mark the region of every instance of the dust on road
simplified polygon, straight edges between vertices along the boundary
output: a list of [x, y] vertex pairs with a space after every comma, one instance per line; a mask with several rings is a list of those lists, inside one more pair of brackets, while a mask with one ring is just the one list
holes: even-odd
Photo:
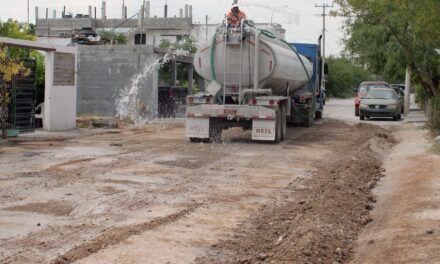
[[[324, 120], [309, 128], [289, 128], [286, 142], [279, 144], [256, 143], [249, 141], [249, 135], [236, 130], [227, 132], [225, 144], [191, 144], [184, 136], [183, 122], [153, 124], [141, 129], [124, 129], [63, 138], [21, 138], [2, 148], [0, 163], [2, 168], [0, 194], [0, 263], [182, 263], [212, 261], [225, 262], [239, 260], [290, 261], [294, 256], [303, 261], [320, 258], [324, 262], [333, 259], [344, 261], [348, 259], [359, 228], [368, 221], [368, 210], [372, 199], [370, 191], [380, 174], [380, 161], [376, 154], [383, 151], [392, 141], [385, 130], [373, 126], [350, 124], [333, 120]], [[292, 246], [294, 251], [286, 250]]]

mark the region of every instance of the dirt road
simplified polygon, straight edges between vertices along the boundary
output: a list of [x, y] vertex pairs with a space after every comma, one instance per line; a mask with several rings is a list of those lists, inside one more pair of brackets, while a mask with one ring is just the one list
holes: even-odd
[[[286, 141], [280, 144], [254, 143], [249, 140], [250, 135], [239, 130], [227, 131], [223, 144], [191, 144], [184, 136], [184, 125], [182, 120], [153, 123], [140, 129], [102, 130], [83, 130], [70, 133], [38, 133], [0, 144], [0, 263], [208, 263], [243, 262], [302, 263], [306, 262], [317, 263], [345, 262], [351, 259], [357, 236], [360, 230], [372, 220], [369, 214], [375, 199], [371, 191], [382, 174], [381, 160], [395, 141], [388, 131], [370, 124], [324, 119], [311, 128], [289, 127]], [[329, 113], [340, 110], [330, 104]]]

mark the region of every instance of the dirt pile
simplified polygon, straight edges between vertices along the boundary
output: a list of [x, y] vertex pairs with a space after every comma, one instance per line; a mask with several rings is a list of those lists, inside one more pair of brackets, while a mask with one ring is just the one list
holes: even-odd
[[318, 170], [309, 179], [302, 179], [300, 183], [296, 182], [290, 185], [294, 191], [292, 197], [285, 197], [284, 202], [266, 206], [255, 215], [250, 217], [249, 221], [241, 225], [232, 239], [214, 244], [206, 256], [197, 260], [197, 263], [344, 263], [350, 260], [353, 247], [360, 229], [372, 221], [368, 213], [374, 207], [375, 198], [371, 192], [382, 175], [381, 160], [382, 154], [396, 142], [387, 131], [370, 125], [355, 125], [352, 134], [355, 140], [347, 141], [346, 145], [341, 147], [323, 164], [317, 166]]

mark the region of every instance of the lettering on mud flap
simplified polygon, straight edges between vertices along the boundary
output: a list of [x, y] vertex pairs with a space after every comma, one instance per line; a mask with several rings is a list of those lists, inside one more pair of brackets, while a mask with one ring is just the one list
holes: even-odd
[[276, 121], [274, 120], [253, 120], [252, 123], [252, 139], [255, 140], [275, 140], [275, 125]]
[[209, 118], [187, 118], [186, 127], [186, 136], [188, 137], [205, 138], [209, 138]]
[[271, 129], [265, 128], [256, 128], [256, 133], [259, 134], [271, 134], [273, 133]]
[[190, 128], [189, 128], [191, 132], [191, 133], [195, 133], [198, 134], [206, 132], [206, 127], [205, 127], [198, 125], [192, 125], [194, 126], [190, 126]]

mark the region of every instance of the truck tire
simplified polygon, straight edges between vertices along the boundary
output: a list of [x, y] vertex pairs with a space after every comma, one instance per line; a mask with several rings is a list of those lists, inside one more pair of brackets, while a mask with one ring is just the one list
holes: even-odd
[[222, 134], [222, 128], [217, 125], [210, 125], [210, 129], [209, 133], [211, 142], [212, 142], [216, 143], [221, 142]]
[[278, 111], [276, 114], [275, 134], [275, 143], [279, 143], [282, 139], [282, 115], [281, 111]]
[[312, 116], [309, 115], [308, 119], [307, 119], [301, 123], [301, 126], [306, 127], [311, 127], [313, 123], [313, 119], [314, 120]]
[[316, 111], [315, 114], [315, 118], [317, 119], [321, 119], [323, 115], [323, 114], [322, 110], [318, 110], [320, 111]]
[[286, 104], [282, 104], [282, 115], [281, 119], [282, 123], [282, 127], [281, 140], [284, 140], [286, 138], [287, 128], [287, 108]]
[[194, 143], [198, 143], [203, 141], [201, 140], [203, 139], [199, 138], [190, 137], [190, 142]]

